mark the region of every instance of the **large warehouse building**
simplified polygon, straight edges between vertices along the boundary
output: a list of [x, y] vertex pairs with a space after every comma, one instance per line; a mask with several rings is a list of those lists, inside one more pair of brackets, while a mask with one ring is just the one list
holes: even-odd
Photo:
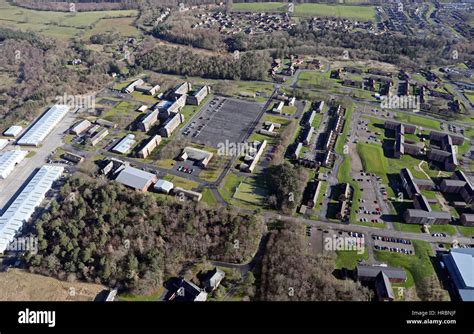
[[40, 118], [36, 122], [17, 142], [18, 145], [33, 146], [38, 147], [42, 142], [49, 134], [59, 123], [65, 116], [69, 111], [69, 106], [65, 105], [59, 105], [59, 104], [52, 107]]
[[14, 170], [15, 166], [21, 162], [26, 156], [28, 153], [28, 151], [18, 150], [13, 150], [11, 151], [7, 151], [3, 153], [0, 153], [0, 179], [6, 179], [9, 174]]
[[63, 172], [64, 168], [59, 166], [53, 166], [47, 165], [40, 168], [40, 169], [0, 218], [0, 253], [3, 253], [7, 249], [9, 244], [13, 241], [16, 235], [23, 225], [25, 223], [30, 219], [36, 209], [41, 203], [45, 197], [46, 193], [50, 190], [54, 182], [59, 179]]
[[454, 289], [461, 301], [474, 301], [474, 249], [468, 248], [452, 248], [448, 254], [442, 256], [449, 274]]

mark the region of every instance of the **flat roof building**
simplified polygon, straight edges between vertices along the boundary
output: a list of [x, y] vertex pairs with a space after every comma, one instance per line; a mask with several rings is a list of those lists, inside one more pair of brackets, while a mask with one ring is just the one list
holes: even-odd
[[452, 248], [449, 253], [443, 256], [443, 260], [449, 273], [449, 276], [453, 284], [458, 297], [462, 301], [474, 301], [474, 248]]
[[21, 162], [25, 158], [28, 153], [28, 151], [18, 150], [11, 150], [13, 151], [8, 151], [1, 153], [0, 154], [0, 179], [6, 179], [10, 173], [14, 170], [15, 166]]
[[69, 106], [65, 105], [59, 105], [59, 104], [52, 107], [35, 122], [33, 126], [29, 129], [27, 131], [17, 142], [18, 145], [33, 146], [39, 146], [42, 142], [49, 134], [59, 123], [65, 116], [70, 110]]
[[173, 190], [174, 186], [175, 185], [171, 182], [161, 179], [159, 179], [154, 185], [154, 189], [159, 192], [168, 194]]
[[121, 154], [128, 154], [133, 146], [136, 144], [135, 137], [133, 134], [129, 134], [126, 136], [115, 145], [112, 150], [113, 152]]
[[14, 239], [16, 235], [21, 229], [26, 222], [30, 219], [36, 209], [41, 203], [52, 186], [55, 181], [59, 179], [65, 168], [58, 166], [54, 166], [46, 165], [41, 168], [28, 183], [18, 196], [0, 218], [0, 253], [3, 253]]
[[213, 153], [200, 149], [188, 146], [183, 149], [183, 150], [180, 156], [179, 160], [185, 161], [186, 160], [192, 160], [196, 162], [201, 167], [205, 168], [213, 157]]
[[124, 185], [134, 189], [146, 192], [151, 185], [155, 182], [157, 178], [156, 175], [133, 167], [125, 167], [119, 174], [116, 181]]
[[465, 226], [474, 226], [474, 214], [471, 214], [463, 213], [460, 218], [461, 224]]
[[451, 219], [451, 215], [449, 212], [439, 211], [428, 211], [417, 209], [407, 209], [404, 214], [404, 219], [406, 223], [413, 224], [425, 225], [425, 224], [429, 225], [436, 224], [434, 225], [443, 224], [448, 224]]
[[8, 137], [16, 137], [23, 131], [23, 127], [15, 125], [7, 129], [3, 134]]

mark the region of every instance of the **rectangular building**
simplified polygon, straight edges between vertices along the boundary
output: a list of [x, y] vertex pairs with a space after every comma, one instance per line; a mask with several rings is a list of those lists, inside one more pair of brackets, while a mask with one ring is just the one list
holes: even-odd
[[121, 154], [128, 154], [133, 146], [136, 144], [135, 137], [133, 134], [128, 134], [113, 147], [112, 152], [113, 152]]
[[410, 170], [406, 168], [403, 168], [400, 172], [400, 177], [402, 181], [402, 185], [406, 193], [408, 194], [409, 198], [413, 198], [415, 195], [420, 193], [420, 190], [418, 186], [415, 182]]
[[160, 135], [163, 137], [170, 137], [173, 132], [177, 129], [180, 124], [184, 122], [184, 115], [180, 114], [181, 113], [177, 113], [172, 116], [170, 116], [159, 130]]
[[86, 120], [82, 120], [82, 121], [73, 126], [70, 131], [71, 131], [72, 134], [79, 135], [86, 131], [91, 125], [92, 125], [90, 121]]
[[186, 100], [186, 104], [187, 103], [191, 105], [200, 105], [201, 102], [205, 99], [208, 94], [210, 94], [210, 87], [206, 85], [197, 90], [192, 95], [188, 95]]
[[156, 175], [133, 167], [125, 167], [119, 174], [116, 181], [128, 187], [145, 192], [148, 190], [148, 189], [157, 179]]
[[429, 225], [438, 224], [448, 224], [451, 219], [451, 215], [449, 212], [437, 211], [432, 211], [430, 212], [422, 210], [416, 209], [407, 209], [404, 214], [404, 219], [406, 223], [413, 224], [425, 225], [425, 224]]
[[108, 129], [104, 129], [106, 128], [103, 129], [95, 135], [89, 139], [90, 144], [93, 146], [97, 145], [100, 141], [104, 139], [109, 133]]
[[188, 146], [183, 149], [183, 150], [179, 158], [179, 160], [184, 161], [189, 159], [195, 161], [200, 167], [205, 168], [206, 168], [213, 156], [213, 153], [203, 150]]
[[37, 207], [41, 204], [47, 193], [52, 187], [54, 182], [60, 178], [65, 168], [58, 166], [52, 166], [46, 165], [41, 168], [28, 183], [26, 187], [21, 192], [0, 218], [0, 253], [3, 253], [14, 239], [16, 235], [27, 221], [31, 218]]
[[124, 88], [121, 90], [125, 93], [126, 93], [130, 94], [134, 92], [137, 86], [145, 85], [143, 79], [137, 79], [128, 85]]
[[33, 146], [39, 146], [42, 142], [49, 134], [59, 123], [66, 115], [70, 110], [69, 106], [65, 105], [59, 105], [59, 104], [52, 107], [36, 121], [32, 127], [19, 139], [17, 143], [18, 145]]
[[157, 146], [161, 143], [162, 137], [158, 135], [155, 135], [155, 136], [151, 138], [151, 140], [147, 143], [145, 145], [138, 153], [138, 157], [144, 159], [148, 157]]
[[10, 173], [14, 170], [15, 166], [19, 164], [25, 158], [28, 153], [28, 151], [18, 150], [14, 150], [10, 151], [7, 151], [3, 153], [0, 153], [0, 179], [6, 179]]
[[16, 138], [23, 130], [23, 127], [14, 125], [7, 129], [3, 134], [4, 136]]
[[158, 110], [154, 110], [145, 115], [145, 116], [142, 121], [141, 120], [138, 126], [140, 130], [145, 132], [149, 131], [154, 124], [158, 121], [158, 116], [159, 112]]

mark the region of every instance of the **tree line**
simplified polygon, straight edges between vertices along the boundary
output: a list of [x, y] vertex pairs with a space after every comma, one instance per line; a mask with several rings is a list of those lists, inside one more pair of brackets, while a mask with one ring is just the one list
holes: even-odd
[[344, 281], [336, 279], [332, 273], [335, 267], [335, 257], [331, 255], [315, 255], [309, 253], [308, 245], [305, 239], [303, 225], [292, 222], [282, 221], [279, 226], [270, 232], [265, 254], [262, 261], [260, 280], [256, 295], [256, 299], [267, 301], [368, 301], [371, 297], [371, 292], [360, 284], [349, 280]]
[[164, 199], [153, 194], [146, 194], [127, 189], [117, 183], [103, 182], [82, 177], [69, 178], [61, 190], [58, 202], [53, 202], [50, 211], [44, 214], [36, 224], [34, 233], [38, 239], [38, 254], [27, 253], [25, 260], [31, 271], [63, 279], [73, 280], [78, 279], [102, 284], [139, 294], [151, 293], [163, 284], [167, 278], [178, 275], [186, 261], [208, 259], [240, 263], [249, 260], [257, 248], [262, 231], [262, 222], [254, 216], [239, 214], [228, 208], [212, 209], [194, 202]]

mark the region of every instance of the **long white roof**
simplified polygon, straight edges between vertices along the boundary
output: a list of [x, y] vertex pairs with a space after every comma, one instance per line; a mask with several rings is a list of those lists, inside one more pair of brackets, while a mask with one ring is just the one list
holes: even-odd
[[17, 142], [20, 145], [39, 146], [46, 137], [59, 123], [65, 116], [69, 111], [69, 106], [65, 105], [59, 105], [59, 104], [52, 107], [39, 119], [36, 122]]
[[28, 153], [28, 151], [18, 150], [11, 150], [13, 151], [8, 151], [1, 153], [0, 154], [0, 179], [4, 179], [14, 170], [15, 166], [19, 163], [25, 158]]
[[27, 185], [0, 218], [0, 254], [5, 251], [25, 222], [29, 220], [37, 207], [41, 204], [46, 194], [51, 188], [54, 182], [62, 175], [64, 168], [59, 166], [54, 166], [46, 165], [41, 168], [29, 182]]

